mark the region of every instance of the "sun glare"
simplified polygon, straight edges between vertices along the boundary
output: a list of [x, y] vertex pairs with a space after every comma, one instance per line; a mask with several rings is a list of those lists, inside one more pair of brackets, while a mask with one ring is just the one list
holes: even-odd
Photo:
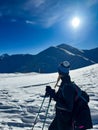
[[74, 17], [72, 20], [72, 25], [74, 28], [78, 28], [80, 24], [80, 19], [78, 17]]

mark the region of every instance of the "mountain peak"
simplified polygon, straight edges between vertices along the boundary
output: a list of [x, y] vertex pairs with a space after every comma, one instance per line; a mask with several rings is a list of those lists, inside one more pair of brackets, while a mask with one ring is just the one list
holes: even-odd
[[59, 48], [65, 49], [70, 52], [74, 54], [83, 55], [84, 52], [83, 51], [71, 46], [72, 45], [64, 44], [64, 43], [57, 46]]

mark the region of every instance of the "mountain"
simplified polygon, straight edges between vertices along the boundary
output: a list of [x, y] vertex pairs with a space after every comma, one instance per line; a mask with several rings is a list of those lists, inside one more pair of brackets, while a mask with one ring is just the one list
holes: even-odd
[[83, 55], [84, 53], [85, 52], [74, 47], [70, 46], [66, 44], [61, 44], [56, 47], [58, 47], [64, 49], [65, 49], [65, 50], [78, 55]]
[[89, 50], [80, 50], [74, 47], [70, 46], [66, 44], [61, 44], [57, 46], [52, 46], [44, 50], [36, 55], [25, 54], [9, 55], [5, 54], [0, 56], [0, 73], [6, 73], [21, 72], [25, 73], [26, 72], [37, 72], [46, 73], [55, 72], [57, 71], [57, 67], [59, 63], [65, 60], [68, 60], [71, 64], [71, 69], [75, 69], [83, 67], [94, 64], [94, 63], [98, 63], [98, 48], [93, 49]]
[[30, 72], [31, 71], [30, 68], [31, 61], [33, 61], [33, 57], [35, 56], [27, 54], [23, 55], [24, 54], [10, 55], [12, 56], [5, 54], [7, 55], [4, 55], [0, 56], [0, 73], [6, 73], [21, 72]]
[[98, 63], [98, 46], [97, 48], [89, 50], [84, 50], [85, 56], [86, 57], [87, 57], [92, 60], [93, 60]]

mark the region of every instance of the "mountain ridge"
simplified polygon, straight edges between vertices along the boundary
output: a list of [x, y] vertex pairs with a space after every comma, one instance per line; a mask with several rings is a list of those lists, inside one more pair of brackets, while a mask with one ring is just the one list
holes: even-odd
[[98, 48], [94, 48], [89, 50], [80, 50], [76, 48], [66, 44], [61, 44], [57, 46], [51, 46], [48, 48], [35, 55], [27, 54], [21, 54], [11, 55], [5, 54], [1, 56], [0, 57], [0, 73], [7, 73], [20, 72], [24, 73], [28, 72], [32, 72], [49, 73], [55, 72], [57, 71], [57, 67], [59, 63], [65, 60], [68, 60], [71, 64], [71, 69], [75, 69], [83, 67], [97, 63], [98, 63]]

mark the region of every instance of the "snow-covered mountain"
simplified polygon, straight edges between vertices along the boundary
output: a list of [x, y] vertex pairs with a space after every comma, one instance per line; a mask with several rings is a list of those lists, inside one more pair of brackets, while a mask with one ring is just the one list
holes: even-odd
[[98, 63], [98, 53], [97, 55], [98, 51], [98, 48], [93, 48], [95, 49], [88, 50], [84, 50], [85, 57], [87, 57], [92, 60]]
[[61, 44], [56, 47], [64, 49], [74, 54], [80, 55], [84, 55], [84, 51], [76, 48], [68, 45], [66, 44]]
[[[0, 74], [0, 130], [31, 130], [32, 127], [36, 116], [37, 116], [40, 106], [43, 100], [43, 97], [45, 93], [45, 89], [46, 85], [50, 85], [53, 89], [57, 79], [57, 73], [44, 74], [32, 73], [22, 74], [24, 73], [14, 73], [8, 74], [4, 73], [6, 74]], [[74, 81], [84, 90], [90, 95], [90, 100], [89, 104], [91, 112], [94, 127], [93, 130], [98, 130], [98, 64], [97, 64], [86, 67], [70, 71], [70, 73], [72, 81]], [[34, 128], [34, 130], [41, 130], [45, 116], [45, 112], [47, 108], [49, 98], [46, 98], [45, 102], [41, 110], [37, 123]], [[54, 116], [54, 107], [55, 103], [52, 99], [50, 106], [45, 126], [45, 130], [48, 130], [48, 127], [52, 120]]]
[[70, 46], [66, 44], [62, 44], [60, 45], [55, 47], [55, 46], [50, 47], [36, 55], [25, 54], [9, 55], [5, 54], [5, 55], [0, 56], [0, 73], [4, 73], [21, 72], [39, 72], [44, 73], [48, 72], [48, 73], [52, 72], [56, 72], [57, 71], [57, 67], [59, 63], [65, 60], [68, 60], [71, 64], [71, 69], [75, 69], [83, 67], [94, 64], [94, 63], [98, 63], [98, 48], [97, 48], [90, 50], [80, 50], [74, 47]]

